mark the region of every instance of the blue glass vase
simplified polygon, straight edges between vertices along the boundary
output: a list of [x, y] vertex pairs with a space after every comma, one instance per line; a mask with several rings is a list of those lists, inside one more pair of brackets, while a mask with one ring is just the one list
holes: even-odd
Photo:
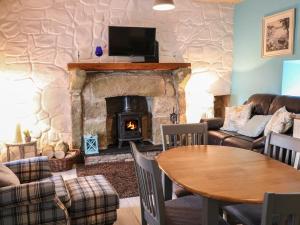
[[103, 54], [103, 50], [101, 46], [97, 46], [95, 51], [95, 55], [98, 57], [101, 57]]

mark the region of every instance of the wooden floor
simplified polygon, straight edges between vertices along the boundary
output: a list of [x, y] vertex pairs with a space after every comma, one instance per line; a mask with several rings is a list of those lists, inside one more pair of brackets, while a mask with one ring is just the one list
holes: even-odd
[[[116, 225], [139, 225], [141, 224], [140, 213], [140, 202], [139, 197], [132, 197], [134, 198], [130, 198], [120, 199], [120, 207], [117, 212], [117, 221], [113, 224]], [[76, 169], [72, 169], [64, 172], [55, 173], [53, 174], [62, 175], [64, 179], [65, 180], [72, 179], [77, 177]]]
[[140, 202], [139, 197], [132, 197], [134, 198], [130, 198], [120, 199], [120, 208], [117, 213], [118, 218], [115, 224], [113, 225], [139, 225], [141, 224], [140, 213]]

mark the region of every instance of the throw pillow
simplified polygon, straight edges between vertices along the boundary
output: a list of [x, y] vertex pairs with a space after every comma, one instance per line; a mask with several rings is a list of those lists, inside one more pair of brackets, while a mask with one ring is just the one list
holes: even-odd
[[250, 104], [238, 106], [228, 107], [226, 107], [225, 112], [225, 119], [223, 127], [222, 126], [221, 130], [232, 131], [237, 131], [242, 127], [245, 125], [245, 124], [249, 119], [251, 115], [252, 108], [252, 104], [250, 102]]
[[291, 118], [292, 113], [288, 112], [284, 106], [276, 111], [272, 116], [270, 120], [266, 126], [264, 131], [264, 135], [266, 136], [272, 131], [276, 133], [285, 133], [288, 129], [292, 127], [293, 123], [293, 121], [292, 116]]
[[254, 115], [240, 130], [239, 128], [238, 133], [249, 137], [258, 137], [264, 130], [266, 125], [270, 120], [272, 116], [273, 115]]
[[20, 183], [19, 179], [9, 168], [2, 164], [0, 164], [0, 187], [12, 186], [16, 185], [20, 185]]

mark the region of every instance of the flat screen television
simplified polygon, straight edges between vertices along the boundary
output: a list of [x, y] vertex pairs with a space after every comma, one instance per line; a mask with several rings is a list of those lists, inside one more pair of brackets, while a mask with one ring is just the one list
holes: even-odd
[[155, 28], [137, 27], [127, 27], [113, 26], [109, 26], [109, 56], [153, 56], [155, 53], [155, 48], [156, 30]]

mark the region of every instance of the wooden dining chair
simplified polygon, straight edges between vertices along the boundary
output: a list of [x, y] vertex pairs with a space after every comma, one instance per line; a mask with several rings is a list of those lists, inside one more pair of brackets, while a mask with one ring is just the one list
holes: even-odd
[[[300, 140], [286, 135], [285, 135], [272, 132], [267, 136], [264, 153], [265, 154], [272, 158], [280, 161], [294, 167], [296, 169], [300, 170]], [[262, 218], [262, 214], [263, 206], [258, 204], [238, 204], [236, 205], [231, 205], [223, 207], [224, 214], [229, 218], [230, 224], [256, 225], [260, 225], [260, 223]], [[298, 208], [300, 208], [300, 204], [299, 202]]]
[[300, 225], [300, 193], [294, 194], [282, 194], [266, 193], [264, 198], [264, 202], [262, 208], [262, 217], [261, 224], [257, 224], [260, 225]]
[[300, 152], [300, 139], [294, 138], [290, 136], [271, 132], [267, 137], [266, 141], [265, 146], [264, 154], [267, 155], [272, 158], [280, 161], [286, 164], [293, 166], [300, 160], [296, 157], [298, 152]]
[[[192, 195], [168, 201], [164, 201], [161, 179], [161, 173], [156, 161], [153, 159], [148, 158], [138, 151], [136, 145], [131, 141], [130, 144], [135, 163], [136, 172], [138, 183], [140, 198], [141, 215], [142, 225], [200, 225], [202, 220], [202, 198]], [[218, 225], [228, 225], [221, 217]]]
[[196, 145], [206, 145], [208, 136], [207, 133], [208, 132], [207, 123], [194, 123], [192, 124], [179, 124], [165, 125], [161, 125], [161, 132], [162, 136], [163, 150], [165, 150], [169, 149], [173, 147], [181, 146]]
[[[207, 145], [208, 135], [207, 133], [208, 131], [207, 123], [194, 123], [192, 124], [179, 124], [165, 125], [161, 125], [161, 131], [163, 147], [164, 151], [169, 149], [173, 147], [193, 145]], [[162, 177], [164, 188], [166, 201], [172, 199], [173, 185], [168, 177], [163, 173]], [[191, 193], [182, 188], [175, 184], [175, 196], [180, 197], [192, 194]]]

